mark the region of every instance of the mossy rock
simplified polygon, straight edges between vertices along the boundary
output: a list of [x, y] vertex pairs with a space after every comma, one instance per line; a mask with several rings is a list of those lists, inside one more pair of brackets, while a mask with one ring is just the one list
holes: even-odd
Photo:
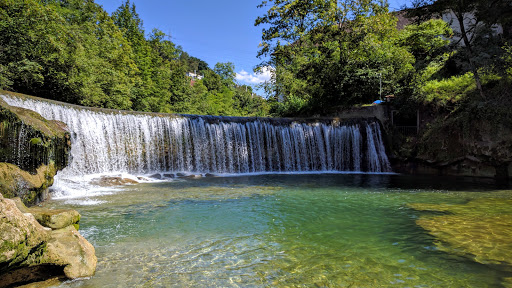
[[23, 266], [27, 266], [34, 262], [38, 262], [41, 255], [46, 252], [46, 244], [48, 240], [49, 242], [51, 229], [46, 229], [39, 224], [31, 214], [23, 214], [17, 207], [14, 201], [9, 199], [3, 198], [0, 194], [0, 231], [2, 231], [2, 237], [0, 237], [0, 274], [7, 271]]
[[[24, 213], [23, 211], [34, 211], [33, 208], [27, 208], [18, 200], [18, 206], [14, 200], [4, 198], [0, 193], [0, 287], [8, 287], [29, 281], [38, 281], [56, 276], [48, 273], [57, 271], [71, 279], [93, 276], [97, 261], [94, 248], [86, 239], [82, 237], [73, 225], [54, 230], [46, 228], [39, 224], [31, 213]], [[37, 275], [45, 271], [47, 275]], [[63, 211], [56, 211], [57, 215]], [[44, 214], [51, 214], [49, 211]]]
[[48, 165], [52, 160], [59, 171], [67, 165], [70, 146], [70, 133], [66, 130], [66, 126], [63, 122], [46, 120], [36, 112], [26, 109], [8, 105], [4, 100], [0, 98], [0, 162], [10, 163], [18, 166], [25, 171], [33, 172], [42, 165]]
[[57, 172], [52, 161], [49, 165], [41, 165], [33, 174], [23, 170], [17, 166], [9, 163], [0, 163], [0, 191], [5, 197], [9, 198], [20, 197], [25, 205], [32, 205], [44, 199], [47, 190], [53, 183], [53, 178]]
[[48, 189], [53, 183], [53, 178], [58, 170], [64, 169], [68, 162], [70, 147], [70, 135], [63, 122], [46, 120], [36, 112], [26, 109], [10, 106], [0, 97], [0, 193], [9, 198], [20, 197], [25, 204], [32, 205], [45, 198]]
[[482, 264], [490, 265], [498, 269], [512, 272], [512, 200], [506, 199], [476, 199], [464, 204], [408, 204], [410, 208], [420, 211], [442, 212], [444, 215], [423, 215], [415, 222], [436, 238], [435, 244], [441, 251], [465, 257]]
[[73, 226], [78, 230], [79, 227], [80, 215], [76, 210], [70, 209], [50, 209], [36, 206], [28, 208], [23, 203], [20, 198], [17, 197], [11, 200], [15, 201], [17, 208], [24, 213], [28, 213], [32, 214], [35, 218], [42, 226], [50, 228], [54, 230], [64, 228], [68, 226]]

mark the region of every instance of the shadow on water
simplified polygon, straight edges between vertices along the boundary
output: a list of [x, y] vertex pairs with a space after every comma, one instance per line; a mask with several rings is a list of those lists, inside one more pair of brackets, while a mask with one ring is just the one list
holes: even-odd
[[[505, 190], [512, 189], [512, 182], [487, 178], [440, 176], [424, 176], [393, 174], [334, 174], [324, 173], [322, 174], [267, 174], [263, 175], [203, 177], [198, 179], [186, 180], [185, 187], [196, 186], [233, 186], [248, 185], [279, 186], [283, 185], [288, 187], [292, 186], [299, 187], [303, 186], [320, 187], [337, 187], [396, 190], [408, 190], [417, 191], [421, 190], [452, 191], [480, 192], [498, 190]], [[174, 182], [170, 182], [172, 186], [180, 187], [181, 185]], [[169, 182], [164, 182], [156, 185], [169, 185]]]

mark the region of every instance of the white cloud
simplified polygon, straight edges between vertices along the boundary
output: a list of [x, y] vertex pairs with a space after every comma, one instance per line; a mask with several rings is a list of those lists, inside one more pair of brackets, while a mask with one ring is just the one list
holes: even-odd
[[273, 68], [269, 66], [268, 66], [261, 68], [260, 72], [256, 73], [250, 73], [244, 70], [239, 71], [241, 72], [236, 73], [236, 75], [235, 79], [242, 82], [253, 84], [259, 84], [264, 82], [270, 80], [271, 76], [272, 71], [273, 73]]

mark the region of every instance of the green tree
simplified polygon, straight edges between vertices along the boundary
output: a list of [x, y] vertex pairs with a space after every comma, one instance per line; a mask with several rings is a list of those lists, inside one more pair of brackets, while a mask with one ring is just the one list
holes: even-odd
[[413, 72], [414, 57], [407, 48], [399, 44], [399, 34], [396, 28], [397, 18], [387, 12], [387, 3], [383, 1], [356, 0], [350, 1], [283, 1], [263, 1], [262, 7], [274, 2], [265, 15], [257, 19], [255, 24], [269, 27], [263, 29], [262, 44], [258, 56], [268, 56], [270, 60], [261, 63], [260, 67], [271, 66], [275, 69], [274, 76], [265, 89], [270, 92], [277, 101], [279, 113], [324, 113], [333, 106], [373, 102], [379, 95], [379, 78], [382, 77], [384, 93], [399, 93]]
[[[162, 31], [155, 29], [146, 38], [142, 23], [134, 5], [127, 0], [111, 16], [92, 0], [0, 0], [0, 88], [86, 106], [161, 112], [199, 113], [204, 114], [210, 112], [218, 114], [232, 113], [239, 115], [249, 113], [247, 109], [235, 104], [235, 89], [228, 70], [223, 74], [224, 79], [209, 68], [206, 62], [189, 55], [171, 41]], [[186, 74], [192, 67], [206, 75], [205, 79], [192, 85]], [[234, 69], [229, 62], [225, 68]]]
[[236, 77], [235, 68], [234, 64], [231, 62], [222, 63], [218, 62], [220, 63], [216, 63], [214, 68], [213, 71], [222, 78], [224, 85], [228, 86], [232, 86], [234, 85], [235, 77]]
[[96, 4], [91, 1], [47, 1], [43, 4], [39, 1], [13, 1], [1, 0], [0, 10], [3, 25], [0, 26], [0, 42], [4, 53], [0, 53], [0, 62], [6, 71], [2, 74], [9, 76], [3, 87], [11, 90], [72, 103], [103, 107], [129, 109], [131, 106], [130, 91], [133, 84], [131, 78], [136, 68], [130, 58], [131, 51], [127, 43], [112, 22], [108, 15]]
[[[435, 16], [448, 15], [454, 15], [456, 24], [460, 28], [455, 32], [455, 36], [459, 39], [455, 44], [468, 65], [472, 74], [481, 97], [485, 98], [481, 77], [481, 68], [487, 66], [493, 65], [494, 60], [499, 60], [499, 57], [492, 57], [493, 54], [498, 55], [502, 53], [499, 48], [502, 44], [496, 37], [495, 33], [491, 27], [495, 24], [501, 24], [506, 25], [511, 23], [512, 15], [512, 7], [507, 1], [467, 0], [417, 0], [412, 3], [412, 9], [409, 9], [409, 17], [415, 17], [422, 15], [421, 19], [429, 19]], [[457, 46], [461, 41], [463, 45]]]
[[219, 91], [222, 89], [223, 85], [222, 78], [218, 74], [211, 70], [205, 70], [204, 72], [203, 70], [204, 76], [203, 81], [202, 83], [206, 86], [209, 91]]

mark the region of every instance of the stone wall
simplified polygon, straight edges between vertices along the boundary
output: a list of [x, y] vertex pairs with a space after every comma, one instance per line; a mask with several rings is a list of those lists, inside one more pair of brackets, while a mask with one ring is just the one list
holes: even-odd
[[391, 116], [392, 106], [387, 103], [376, 105], [358, 107], [354, 107], [341, 110], [331, 115], [332, 117], [342, 119], [348, 119], [369, 118], [371, 119], [376, 118], [385, 126], [389, 124], [391, 120]]

